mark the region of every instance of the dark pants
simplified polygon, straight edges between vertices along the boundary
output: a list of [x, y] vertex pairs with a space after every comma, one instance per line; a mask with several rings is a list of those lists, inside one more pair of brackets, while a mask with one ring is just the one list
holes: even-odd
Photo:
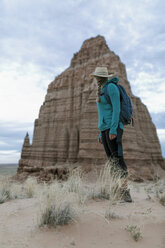
[[118, 139], [118, 135], [115, 139], [111, 140], [110, 141], [109, 134], [109, 130], [111, 129], [106, 129], [108, 130], [102, 131], [102, 141], [106, 154], [108, 158], [108, 159], [115, 158], [117, 160], [117, 164], [116, 164], [122, 172], [121, 178], [122, 177], [126, 177], [128, 175], [127, 166], [124, 160], [123, 155], [121, 156], [120, 157], [118, 153], [119, 149], [118, 150], [119, 146], [122, 147], [122, 136], [121, 134], [120, 141]]

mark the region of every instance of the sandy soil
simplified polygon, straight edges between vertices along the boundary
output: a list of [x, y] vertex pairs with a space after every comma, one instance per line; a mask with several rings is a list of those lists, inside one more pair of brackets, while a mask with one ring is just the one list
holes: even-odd
[[[119, 218], [108, 220], [104, 218], [105, 212], [108, 208], [108, 200], [91, 200], [87, 202], [81, 210], [78, 221], [63, 227], [53, 228], [42, 227], [38, 229], [37, 224], [38, 201], [36, 198], [26, 199], [17, 199], [9, 201], [0, 205], [0, 248], [67, 248], [71, 247], [80, 248], [128, 248], [141, 247], [150, 248], [165, 248], [165, 207], [161, 205], [156, 198], [148, 199], [144, 187], [147, 183], [131, 183], [130, 185], [132, 197], [134, 201], [133, 203], [119, 203], [111, 207], [111, 211], [115, 212], [119, 217]], [[143, 238], [136, 242], [132, 238], [129, 232], [125, 230], [127, 225], [136, 225], [140, 227]]]

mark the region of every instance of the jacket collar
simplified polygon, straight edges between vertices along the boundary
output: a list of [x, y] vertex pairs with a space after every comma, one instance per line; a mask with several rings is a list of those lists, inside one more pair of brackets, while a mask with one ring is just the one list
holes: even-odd
[[102, 87], [102, 89], [106, 87], [105, 86], [108, 84], [108, 80], [107, 80]]
[[119, 77], [115, 76], [117, 77], [114, 77], [110, 79], [107, 80], [104, 84], [102, 88], [102, 89], [106, 87], [105, 86], [111, 82], [117, 84], [119, 81]]

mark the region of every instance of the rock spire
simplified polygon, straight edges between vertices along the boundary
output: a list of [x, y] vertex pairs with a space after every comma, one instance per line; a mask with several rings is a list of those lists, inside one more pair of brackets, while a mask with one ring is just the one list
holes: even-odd
[[152, 179], [154, 170], [158, 165], [165, 169], [164, 160], [162, 157], [160, 145], [157, 135], [156, 130], [146, 106], [141, 102], [140, 98], [133, 95], [127, 78], [125, 66], [120, 60], [119, 56], [109, 49], [104, 38], [105, 37], [99, 36], [84, 41], [79, 52], [75, 53], [68, 68], [58, 76], [49, 84], [44, 103], [41, 105], [38, 118], [34, 122], [33, 142], [30, 146], [28, 135], [26, 136], [23, 147], [18, 169], [18, 174], [25, 174], [34, 173], [35, 175], [48, 180], [53, 177], [65, 178], [68, 164], [75, 163], [84, 166], [92, 167], [96, 165], [103, 165], [107, 159], [103, 147], [99, 144], [97, 140], [99, 132], [98, 127], [98, 117], [96, 105], [96, 97], [97, 87], [95, 81], [88, 76], [94, 71], [96, 66], [106, 66], [110, 72], [114, 71], [120, 78], [120, 82], [125, 88], [131, 98], [136, 116], [135, 127], [130, 126], [126, 127], [123, 137], [124, 156], [133, 179], [139, 180], [148, 179]]

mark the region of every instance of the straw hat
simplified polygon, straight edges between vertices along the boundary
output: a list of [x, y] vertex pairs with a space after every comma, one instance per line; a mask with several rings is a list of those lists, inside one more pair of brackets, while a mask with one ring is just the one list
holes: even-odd
[[94, 73], [90, 74], [91, 77], [109, 77], [113, 76], [113, 73], [112, 73], [108, 75], [108, 71], [107, 67], [96, 67]]

